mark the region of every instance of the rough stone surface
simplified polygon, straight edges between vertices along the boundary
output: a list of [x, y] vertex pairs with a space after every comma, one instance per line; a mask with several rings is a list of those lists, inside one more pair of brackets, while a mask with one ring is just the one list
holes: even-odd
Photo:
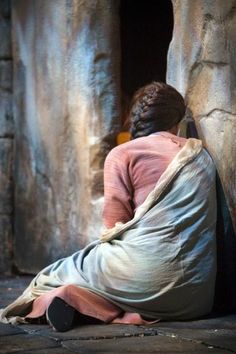
[[8, 325], [1, 323], [0, 324], [0, 336], [4, 336], [18, 334], [25, 334], [24, 330], [21, 329], [17, 327], [11, 326], [13, 325]]
[[12, 89], [12, 61], [10, 60], [0, 60], [0, 89], [3, 89], [9, 91]]
[[29, 284], [33, 277], [29, 276], [17, 276], [7, 277], [2, 275], [1, 277], [0, 275], [0, 308], [2, 308], [6, 306], [10, 303], [14, 301], [18, 296], [20, 296], [25, 289]]
[[5, 18], [9, 18], [10, 16], [10, 0], [1, 0], [0, 3], [0, 13], [1, 17]]
[[0, 273], [8, 273], [11, 271], [12, 261], [12, 219], [11, 217], [13, 209], [13, 188], [12, 177], [13, 143], [13, 124], [12, 101], [12, 76], [11, 39], [10, 0], [2, 0], [0, 3], [0, 65], [0, 240], [1, 238], [0, 249], [1, 254], [0, 263]]
[[[155, 335], [156, 331], [151, 328], [143, 326], [127, 325], [122, 325], [116, 324], [112, 325], [102, 324], [100, 325], [88, 325], [78, 326], [67, 332], [63, 333], [59, 333], [47, 328], [43, 329], [42, 327], [37, 329], [40, 330], [41, 335], [56, 339], [64, 340], [87, 340], [92, 339], [90, 340], [101, 339], [111, 339], [115, 337], [117, 338], [139, 336], [146, 336]], [[30, 329], [34, 330], [34, 325], [24, 325], [23, 328], [28, 331]]]
[[21, 1], [12, 1], [12, 5], [15, 105], [16, 138], [15, 185], [15, 247], [16, 265], [21, 271], [34, 272], [58, 258], [69, 254], [81, 248], [90, 241], [98, 237], [101, 229], [102, 187], [102, 171], [105, 156], [114, 143], [119, 119], [118, 105], [119, 95], [117, 91], [119, 87], [119, 51], [118, 2], [106, 0], [94, 0], [87, 2], [81, 0], [37, 1], [26, 0], [23, 7]]
[[54, 341], [46, 338], [38, 337], [37, 336], [33, 337], [27, 334], [15, 334], [14, 336], [14, 340], [9, 340], [9, 336], [1, 336], [0, 354], [12, 353], [16, 352], [20, 352], [24, 353], [27, 349], [28, 350], [32, 352], [35, 349], [39, 349], [41, 348], [45, 350], [45, 349], [55, 347], [59, 347], [59, 345]]
[[[67, 332], [61, 333], [54, 331], [47, 325], [19, 325], [15, 326], [0, 324], [0, 353], [20, 353], [25, 354], [32, 353], [39, 354], [100, 353], [170, 353], [168, 354], [179, 353], [187, 354], [208, 353], [217, 354], [236, 353], [235, 347], [236, 329], [236, 314], [222, 316], [212, 314], [206, 318], [192, 321], [170, 322], [161, 322], [147, 326], [121, 325], [93, 325], [79, 326]], [[28, 284], [32, 277], [0, 277], [0, 307], [12, 301], [14, 295], [19, 296]]]
[[0, 36], [1, 40], [0, 45], [0, 59], [5, 58], [5, 59], [9, 59], [11, 56], [11, 34], [10, 36], [11, 28], [10, 26], [11, 24], [9, 19], [0, 18]]
[[154, 326], [160, 331], [171, 336], [179, 337], [204, 343], [215, 348], [220, 348], [231, 351], [236, 352], [236, 338], [235, 334], [236, 328], [236, 315], [210, 317], [206, 319], [186, 322], [163, 322], [158, 324]]
[[13, 149], [13, 144], [11, 139], [1, 139], [0, 137], [0, 215], [5, 214], [11, 214], [12, 210], [13, 189], [12, 182], [12, 171]]
[[198, 329], [204, 330], [213, 329], [223, 329], [232, 330], [232, 329], [236, 330], [236, 313], [232, 314], [224, 315], [222, 313], [217, 315], [211, 314], [209, 316], [202, 319], [198, 319], [190, 321], [183, 321], [177, 322], [179, 321], [167, 322], [160, 322], [150, 326], [153, 328], [161, 329], [164, 328], [167, 330], [171, 330], [172, 331], [175, 329], [182, 330], [189, 329], [193, 330]]
[[0, 89], [0, 138], [10, 137], [11, 138], [13, 137], [14, 129], [13, 121], [12, 102], [12, 94], [8, 92], [2, 91]]
[[0, 234], [1, 238], [0, 247], [0, 255], [1, 253], [0, 262], [0, 273], [9, 274], [10, 274], [11, 270], [12, 260], [12, 220], [10, 216], [6, 215], [0, 215]]
[[199, 329], [194, 331], [194, 332], [190, 329], [183, 329], [179, 330], [175, 329], [177, 330], [171, 330], [171, 334], [177, 336], [175, 337], [181, 336], [182, 338], [199, 341], [200, 340], [203, 342], [208, 342], [206, 343], [210, 346], [219, 347], [230, 350], [236, 351], [236, 345], [235, 330], [227, 329], [215, 329], [203, 330]]
[[213, 347], [203, 346], [199, 343], [177, 338], [158, 335], [154, 337], [142, 337], [108, 339], [104, 340], [82, 341], [78, 343], [78, 341], [73, 341], [64, 342], [63, 346], [78, 353], [84, 354], [111, 353], [115, 354], [118, 353], [164, 353], [168, 354], [179, 353], [192, 353], [196, 354], [199, 353], [206, 354], [211, 353], [218, 354], [225, 354], [229, 352], [221, 349], [214, 348], [214, 352], [212, 351]]
[[[44, 348], [33, 350], [33, 354], [73, 354], [77, 353], [75, 351], [67, 350], [66, 348], [62, 347], [55, 347], [51, 348]], [[23, 352], [17, 352], [17, 354], [32, 354], [32, 351], [30, 350], [25, 350], [24, 348]], [[79, 345], [78, 343], [78, 347], [79, 349]]]
[[197, 125], [198, 132], [205, 145], [213, 157], [225, 192], [227, 201], [236, 231], [236, 176], [235, 172], [236, 162], [235, 136], [236, 126], [236, 50], [234, 45], [236, 33], [236, 4], [234, 0], [229, 0], [225, 2], [209, 0], [189, 1], [173, 0], [175, 22], [173, 36], [168, 55], [168, 65], [167, 82], [176, 87], [185, 97], [188, 105]]

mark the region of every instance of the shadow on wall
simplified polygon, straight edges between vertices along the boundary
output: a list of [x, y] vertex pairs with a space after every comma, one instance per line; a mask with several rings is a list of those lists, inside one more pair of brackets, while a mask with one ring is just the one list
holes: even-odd
[[228, 311], [236, 311], [236, 256], [236, 235], [234, 231], [232, 221], [220, 179], [217, 173], [216, 183], [217, 195], [217, 206], [218, 204], [217, 213], [217, 275], [216, 282], [215, 305], [215, 310]]
[[125, 112], [127, 105], [135, 91], [139, 88], [152, 81], [166, 81], [167, 55], [169, 44], [172, 38], [173, 26], [173, 10], [171, 0], [138, 0], [121, 0], [120, 13], [120, 26], [121, 48], [121, 73], [122, 105], [123, 109], [122, 120], [123, 124], [125, 120]]
[[[236, 281], [235, 283], [236, 275], [236, 235], [233, 226], [231, 217], [221, 182], [217, 172], [216, 179], [217, 205], [217, 225], [216, 229], [217, 251], [217, 271], [215, 295], [214, 307], [213, 311], [228, 312], [236, 311]], [[186, 137], [198, 138], [197, 130], [194, 121], [189, 114], [186, 120]]]

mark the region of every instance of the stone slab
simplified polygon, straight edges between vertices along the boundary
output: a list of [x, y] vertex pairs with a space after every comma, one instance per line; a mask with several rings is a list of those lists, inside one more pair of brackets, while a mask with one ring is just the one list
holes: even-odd
[[17, 352], [24, 352], [27, 350], [32, 350], [30, 351], [41, 349], [51, 348], [55, 347], [59, 347], [59, 345], [53, 340], [48, 339], [50, 338], [45, 338], [38, 336], [32, 336], [28, 334], [16, 334], [12, 336], [3, 336], [1, 337], [0, 354], [12, 353]]
[[[24, 331], [24, 333], [35, 334], [51, 338], [56, 339], [56, 340], [60, 338], [60, 333], [57, 337], [57, 334], [58, 332], [53, 331], [51, 327], [49, 325], [45, 324], [18, 324], [15, 326], [20, 327], [20, 329]], [[55, 332], [55, 336], [54, 334]]]
[[[55, 347], [57, 348], [51, 348], [41, 349], [35, 350], [34, 348], [33, 352], [30, 350], [25, 350], [22, 352], [23, 351], [18, 352], [17, 350], [17, 354], [72, 354], [77, 352], [69, 350], [68, 350], [64, 348], [60, 347]], [[15, 354], [15, 352], [13, 353]]]
[[151, 328], [162, 329], [162, 328], [181, 329], [207, 329], [235, 329], [236, 331], [236, 314], [229, 314], [227, 315], [209, 316], [208, 318], [190, 321], [178, 321], [180, 322], [175, 321], [171, 322], [172, 321], [166, 322], [160, 322], [156, 324], [151, 325]]
[[[192, 352], [196, 353], [201, 352], [208, 353], [214, 349], [214, 353], [224, 353], [228, 350], [235, 351], [236, 333], [236, 319], [234, 315], [220, 317], [213, 320], [209, 319], [205, 320], [181, 322], [163, 322], [158, 325], [144, 326], [120, 325], [95, 325], [81, 326], [64, 333], [58, 333], [46, 326], [23, 325], [22, 327], [27, 331], [36, 331], [42, 336], [53, 338], [58, 341], [62, 341], [63, 345], [67, 347], [69, 341], [69, 349], [77, 350], [77, 348], [80, 348], [78, 352], [86, 352], [86, 350], [98, 350], [97, 347], [102, 349], [102, 353], [109, 352], [110, 348], [99, 344], [103, 338], [105, 344], [109, 343], [109, 340], [113, 340], [115, 345], [120, 338], [126, 339], [135, 337], [138, 338], [150, 338], [141, 343], [140, 350], [136, 348], [132, 349], [134, 353], [138, 352], [142, 352], [146, 341], [150, 342], [148, 347], [153, 353], [152, 342], [156, 343], [156, 336], [161, 339], [158, 340], [163, 342], [163, 337], [167, 338], [164, 345], [168, 352], [172, 351], [168, 338], [176, 339], [179, 346], [177, 352], [185, 351], [187, 353]], [[127, 346], [125, 346], [125, 342], [121, 342], [121, 350], [128, 350], [123, 352], [130, 352]], [[195, 342], [190, 348], [185, 342]], [[160, 352], [160, 349], [157, 345], [154, 352]], [[89, 344], [83, 346], [87, 342], [91, 343], [91, 349]], [[114, 353], [118, 350], [114, 347]], [[221, 329], [216, 329], [215, 326], [219, 328]], [[73, 344], [71, 347], [71, 340]], [[132, 340], [130, 346], [132, 347]]]
[[0, 88], [2, 89], [11, 91], [12, 89], [12, 72], [13, 74], [12, 61], [10, 60], [0, 60]]
[[[56, 332], [46, 326], [38, 326], [37, 330], [39, 331], [41, 335], [45, 336], [59, 340], [75, 340], [73, 339], [82, 340], [87, 340], [119, 338], [123, 337], [144, 336], [150, 336], [156, 334], [156, 330], [142, 326], [126, 325], [110, 324], [106, 324], [102, 325], [85, 325], [76, 327], [69, 331], [64, 333]], [[22, 328], [27, 331], [34, 330], [34, 325], [22, 325]]]
[[157, 329], [157, 331], [166, 335], [175, 336], [180, 338], [184, 338], [190, 340], [194, 340], [202, 342], [210, 346], [217, 347], [225, 349], [232, 351], [236, 351], [236, 314], [214, 317], [213, 316], [205, 319], [192, 321], [174, 322], [161, 322], [155, 325], [150, 326]]
[[207, 353], [216, 354], [224, 354], [228, 353], [228, 351], [203, 345], [203, 344], [196, 342], [174, 338], [166, 336], [156, 335], [158, 336], [146, 337], [139, 337], [123, 338], [100, 340], [67, 341], [62, 343], [63, 347], [81, 354], [110, 353], [114, 354], [123, 353], [163, 353], [167, 354], [180, 353], [193, 353], [195, 354], [200, 353], [209, 354]]
[[[6, 324], [0, 323], [0, 337], [10, 335], [21, 334], [26, 333], [23, 330], [18, 327], [13, 326], [9, 324]], [[0, 338], [0, 342], [1, 344], [1, 340]]]
[[228, 329], [211, 329], [207, 330], [193, 329], [182, 329], [162, 328], [162, 333], [170, 335], [177, 338], [182, 338], [190, 340], [200, 341], [206, 345], [220, 348], [236, 352], [236, 331]]
[[13, 301], [20, 295], [22, 294], [22, 293], [29, 284], [32, 279], [32, 277], [28, 276], [6, 277], [0, 276], [0, 308], [2, 308], [6, 306]]
[[0, 136], [1, 138], [8, 137], [13, 137], [14, 129], [13, 119], [12, 104], [12, 94], [8, 92], [0, 90]]
[[[49, 354], [90, 353], [107, 353], [111, 354], [126, 353], [161, 353], [170, 354], [177, 353], [196, 354], [200, 353], [225, 354], [231, 352], [236, 352], [235, 346], [236, 330], [236, 315], [232, 314], [225, 316], [212, 316], [208, 318], [193, 321], [171, 322], [162, 322], [148, 326], [118, 325], [99, 325], [81, 326], [64, 333], [54, 332], [48, 325], [23, 325], [13, 326], [0, 324], [0, 353]], [[29, 283], [33, 277], [0, 277], [0, 300], [4, 296], [8, 299], [21, 293]]]
[[7, 59], [11, 58], [12, 54], [11, 53], [11, 23], [9, 19], [5, 19], [0, 17], [0, 36], [1, 40], [0, 45], [0, 59]]

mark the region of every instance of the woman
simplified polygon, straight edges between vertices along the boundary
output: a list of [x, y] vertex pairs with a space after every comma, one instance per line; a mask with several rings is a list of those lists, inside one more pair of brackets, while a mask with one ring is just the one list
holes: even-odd
[[55, 329], [63, 331], [71, 328], [75, 314], [111, 323], [134, 323], [139, 324], [162, 319], [180, 320], [189, 319], [207, 314], [211, 311], [213, 300], [216, 268], [215, 263], [215, 234], [216, 212], [215, 189], [215, 170], [211, 158], [203, 148], [200, 140], [177, 137], [178, 125], [185, 113], [185, 105], [182, 96], [172, 87], [164, 83], [154, 82], [142, 88], [135, 94], [131, 105], [130, 116], [132, 140], [113, 149], [107, 157], [104, 170], [105, 202], [103, 216], [107, 229], [100, 238], [80, 251], [45, 268], [36, 276], [21, 297], [1, 312], [1, 320], [7, 322], [24, 321], [42, 316], [46, 312], [48, 320]]

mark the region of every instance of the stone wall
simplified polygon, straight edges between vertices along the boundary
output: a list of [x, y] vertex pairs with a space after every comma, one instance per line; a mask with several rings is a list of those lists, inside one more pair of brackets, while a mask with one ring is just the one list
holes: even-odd
[[[0, 5], [0, 32], [2, 40], [0, 46], [0, 224], [1, 245], [0, 272], [10, 270], [12, 251], [17, 269], [24, 272], [35, 272], [54, 260], [76, 251], [98, 236], [101, 228], [101, 212], [103, 200], [102, 178], [104, 157], [113, 145], [119, 125], [120, 50], [119, 35], [119, 1], [101, 0], [59, 0], [55, 1], [41, 0], [12, 0], [12, 22], [14, 73], [14, 111], [15, 131], [14, 180], [14, 246], [12, 250], [12, 225], [13, 199], [12, 179], [13, 137], [12, 100], [12, 63], [10, 29], [10, 0], [1, 0]], [[236, 177], [235, 173], [236, 153], [234, 138], [236, 125], [236, 59], [234, 42], [236, 33], [236, 0], [173, 0], [174, 14], [174, 32], [169, 51], [167, 81], [178, 89], [186, 98], [190, 114], [194, 117], [199, 134], [214, 159], [221, 179], [233, 220], [236, 227]]]
[[16, 267], [23, 272], [36, 272], [47, 264], [59, 258], [75, 252], [89, 242], [98, 237], [101, 229], [101, 212], [103, 200], [103, 164], [106, 154], [114, 144], [119, 122], [119, 28], [118, 11], [119, 1], [101, 0], [62, 0], [52, 1], [12, 0], [14, 76], [14, 112], [16, 128], [16, 152], [14, 165], [15, 191], [15, 236], [14, 251]]
[[167, 81], [178, 89], [185, 96], [189, 109], [189, 113], [195, 120], [199, 134], [214, 159], [223, 187], [234, 225], [236, 231], [236, 149], [235, 145], [236, 125], [236, 48], [235, 44], [236, 32], [236, 0], [223, 1], [219, 0], [173, 0], [174, 14], [175, 21], [172, 41], [169, 49]]
[[12, 261], [12, 223], [13, 201], [12, 169], [13, 147], [13, 126], [12, 103], [12, 61], [11, 36], [10, 0], [2, 0], [0, 3], [0, 36], [1, 40], [0, 45], [0, 255], [0, 273], [8, 273], [11, 271]]

